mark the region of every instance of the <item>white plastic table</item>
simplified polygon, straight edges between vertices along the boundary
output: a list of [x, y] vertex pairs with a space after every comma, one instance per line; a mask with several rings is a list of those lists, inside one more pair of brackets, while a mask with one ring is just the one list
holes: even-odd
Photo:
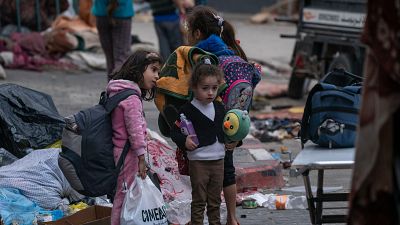
[[[348, 201], [348, 193], [324, 193], [323, 188], [324, 170], [339, 169], [352, 169], [354, 164], [354, 159], [355, 149], [353, 148], [330, 149], [319, 147], [315, 145], [309, 145], [304, 147], [296, 157], [293, 162], [291, 167], [292, 167], [291, 175], [294, 176], [302, 175], [305, 187], [309, 213], [312, 224], [335, 223], [342, 223], [346, 221], [346, 215], [322, 215], [323, 207], [323, 202]], [[310, 170], [318, 170], [317, 191], [315, 197], [312, 191], [309, 174]]]

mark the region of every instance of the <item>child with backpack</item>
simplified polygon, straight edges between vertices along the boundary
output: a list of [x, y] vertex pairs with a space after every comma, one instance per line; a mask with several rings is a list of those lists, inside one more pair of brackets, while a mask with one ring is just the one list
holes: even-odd
[[[224, 144], [224, 135], [222, 127], [223, 120], [226, 112], [223, 105], [220, 102], [214, 101], [217, 96], [218, 88], [223, 80], [223, 72], [216, 66], [211, 64], [210, 59], [205, 59], [203, 64], [201, 63], [195, 66], [189, 83], [193, 93], [193, 100], [183, 105], [180, 109], [179, 113], [183, 115], [192, 123], [198, 142], [194, 141], [194, 134], [188, 135], [183, 134], [178, 124], [173, 127], [171, 131], [171, 137], [178, 147], [187, 151], [187, 156], [189, 160], [189, 172], [192, 189], [191, 220], [191, 225], [202, 225], [203, 223], [205, 206], [207, 206], [207, 213], [209, 224], [214, 225], [221, 225], [220, 216], [221, 194], [223, 182], [224, 170], [224, 157], [226, 148], [230, 149], [234, 148], [232, 144]], [[181, 119], [180, 123], [184, 123]]]
[[[250, 109], [252, 94], [254, 88], [261, 78], [260, 73], [260, 68], [248, 62], [246, 55], [236, 39], [233, 27], [229, 22], [220, 17], [214, 9], [206, 6], [196, 6], [188, 16], [186, 25], [189, 44], [193, 45], [218, 56], [220, 66], [224, 73], [224, 78], [229, 87], [222, 91], [220, 95], [223, 98], [226, 109], [237, 108], [248, 110]], [[226, 151], [225, 157], [223, 190], [227, 206], [227, 225], [234, 225], [239, 224], [236, 218], [236, 191], [235, 168], [233, 164], [233, 151]], [[236, 94], [231, 90], [238, 90]], [[238, 83], [237, 88], [233, 88]]]
[[144, 116], [142, 99], [148, 101], [153, 99], [156, 83], [161, 65], [161, 57], [156, 53], [142, 50], [138, 50], [127, 59], [119, 70], [112, 74], [112, 80], [108, 83], [106, 91], [110, 98], [122, 91], [129, 89], [136, 91], [139, 95], [132, 95], [120, 102], [111, 114], [113, 134], [114, 154], [114, 161], [118, 162], [123, 150], [125, 144], [128, 140], [130, 144], [129, 151], [125, 158], [121, 171], [118, 177], [116, 191], [114, 198], [111, 219], [111, 225], [119, 225], [121, 210], [125, 195], [137, 175], [142, 179], [146, 178], [146, 168], [144, 155], [146, 151], [147, 144], [146, 123]]

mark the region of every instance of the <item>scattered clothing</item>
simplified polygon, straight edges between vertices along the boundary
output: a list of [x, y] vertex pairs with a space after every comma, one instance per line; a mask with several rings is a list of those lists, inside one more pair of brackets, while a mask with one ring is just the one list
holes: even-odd
[[0, 188], [0, 217], [2, 222], [7, 225], [9, 224], [13, 224], [26, 225], [35, 224], [34, 221], [36, 221], [36, 214], [42, 209], [33, 202], [20, 193], [19, 189], [13, 188]]
[[63, 174], [58, 165], [58, 156], [61, 149], [43, 149], [41, 150], [35, 150], [23, 158], [18, 160], [11, 164], [6, 166], [0, 167], [0, 188], [15, 188], [19, 189], [21, 194], [25, 196], [30, 200], [34, 202], [42, 208], [52, 210], [74, 201], [80, 200], [84, 197], [72, 189], [70, 185]]
[[39, 33], [34, 32], [30, 33], [12, 33], [9, 39], [7, 38], [0, 38], [0, 56], [3, 61], [6, 68], [23, 69], [41, 71], [47, 68], [54, 68], [66, 70], [74, 69], [76, 66], [71, 63], [62, 61], [59, 60], [60, 55], [50, 55], [46, 48], [46, 43], [44, 37]]
[[18, 160], [19, 159], [12, 154], [3, 148], [0, 148], [0, 167], [8, 165]]

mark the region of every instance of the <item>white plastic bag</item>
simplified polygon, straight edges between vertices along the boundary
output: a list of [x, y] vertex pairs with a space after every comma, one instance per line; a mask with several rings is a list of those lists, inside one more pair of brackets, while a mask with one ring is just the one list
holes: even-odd
[[137, 177], [131, 186], [126, 194], [122, 208], [120, 224], [123, 225], [168, 225], [166, 214], [166, 210], [162, 194], [152, 182], [148, 176], [145, 177], [147, 178], [143, 180], [139, 177]]

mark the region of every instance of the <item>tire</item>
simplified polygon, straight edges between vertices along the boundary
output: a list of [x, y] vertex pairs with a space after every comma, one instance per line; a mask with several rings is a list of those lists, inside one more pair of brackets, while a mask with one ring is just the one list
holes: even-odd
[[289, 97], [293, 99], [301, 99], [303, 96], [307, 87], [304, 87], [310, 82], [306, 82], [308, 78], [303, 77], [299, 77], [294, 73], [292, 73], [289, 81], [288, 90], [288, 97]]
[[332, 59], [331, 63], [330, 63], [328, 68], [327, 73], [331, 72], [334, 68], [341, 68], [351, 73], [357, 74], [357, 72], [359, 72], [354, 70], [356, 69], [352, 61], [353, 57], [350, 54], [346, 53], [340, 53]]

